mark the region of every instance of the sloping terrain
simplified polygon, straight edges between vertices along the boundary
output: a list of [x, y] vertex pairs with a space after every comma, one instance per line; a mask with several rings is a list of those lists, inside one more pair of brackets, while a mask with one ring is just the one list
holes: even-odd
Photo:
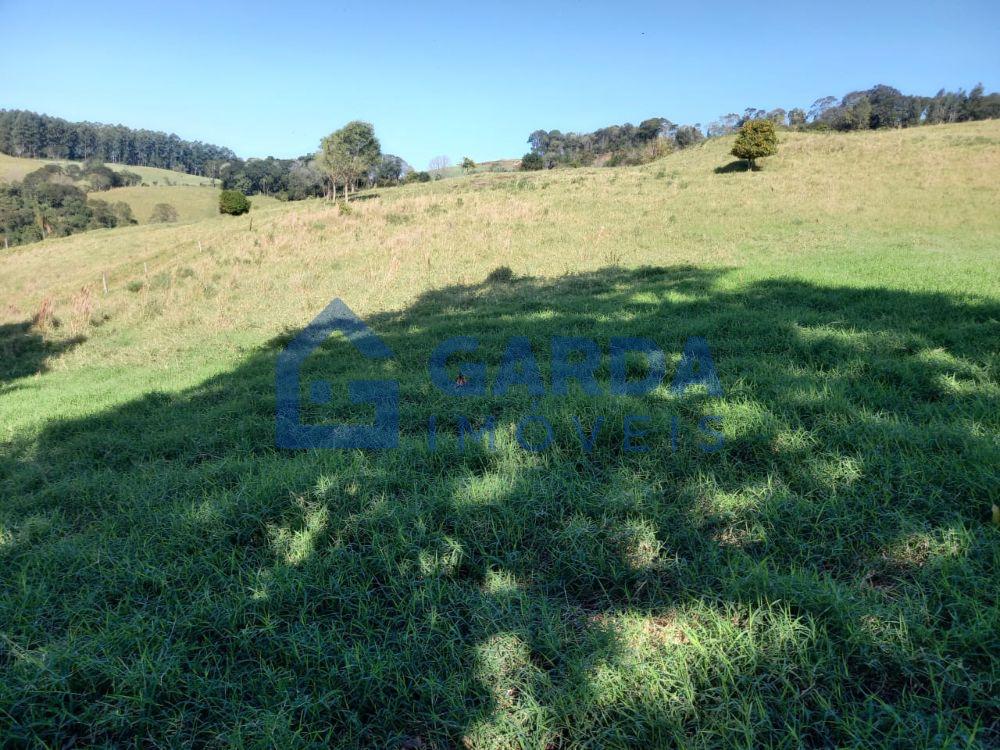
[[[781, 134], [780, 153], [749, 174], [728, 155], [731, 139], [715, 139], [642, 167], [476, 175], [361, 194], [346, 208], [320, 201], [259, 206], [248, 216], [92, 232], [18, 248], [0, 257], [0, 735], [25, 743], [430, 747], [992, 746], [1000, 742], [996, 713], [1000, 531], [990, 520], [1000, 476], [1000, 250], [1000, 122], [847, 134]], [[347, 380], [395, 379], [400, 389], [400, 447], [390, 451], [286, 450], [275, 447], [275, 370], [280, 350], [336, 296], [362, 316], [395, 357], [370, 361], [335, 336], [303, 365], [302, 401], [316, 379], [330, 380], [332, 399], [306, 407], [310, 423], [367, 422], [372, 408], [348, 401]], [[485, 361], [491, 385], [510, 337], [528, 337], [547, 390], [450, 399], [431, 384], [427, 363], [436, 346], [451, 336], [476, 336], [481, 349], [457, 359]], [[611, 396], [609, 348], [617, 336], [647, 337], [666, 352], [666, 380], [648, 395]], [[601, 348], [600, 395], [553, 392], [550, 342], [553, 336], [591, 336]], [[670, 390], [686, 341], [707, 339], [724, 394]], [[542, 417], [552, 428], [552, 445], [533, 453], [517, 439], [526, 416]], [[496, 426], [494, 450], [482, 436], [459, 441], [460, 417], [481, 428], [491, 416]], [[430, 417], [439, 424], [435, 450], [427, 443]]]
[[[176, 185], [211, 186], [212, 182], [210, 178], [159, 168], [108, 163], [107, 166], [117, 171], [126, 170], [140, 175], [144, 183], [163, 186]], [[64, 167], [74, 163], [82, 166], [82, 162], [56, 159], [33, 159], [16, 157], [0, 153], [0, 181], [12, 182], [21, 180], [27, 174], [38, 169], [47, 164], [56, 164]]]
[[[158, 203], [168, 203], [177, 209], [179, 221], [183, 222], [209, 218], [218, 213], [218, 200], [219, 190], [209, 178], [164, 169], [115, 164], [107, 164], [112, 169], [118, 171], [126, 170], [141, 175], [142, 181], [141, 185], [90, 192], [89, 197], [110, 202], [123, 201], [130, 206], [136, 219], [140, 224], [148, 222], [153, 206]], [[66, 166], [75, 162], [65, 160], [21, 158], [0, 154], [0, 182], [12, 182], [21, 180], [27, 174], [47, 164]], [[253, 202], [257, 205], [277, 202], [267, 196]], [[78, 185], [83, 189], [87, 190], [87, 184], [85, 180]]]
[[[219, 188], [175, 185], [173, 186], [136, 186], [116, 188], [90, 195], [110, 202], [123, 201], [129, 204], [137, 221], [141, 224], [149, 223], [153, 207], [159, 203], [166, 203], [177, 209], [178, 221], [185, 222], [213, 218], [219, 214]], [[279, 203], [276, 198], [260, 195], [250, 196], [252, 212], [266, 206], [273, 206]]]

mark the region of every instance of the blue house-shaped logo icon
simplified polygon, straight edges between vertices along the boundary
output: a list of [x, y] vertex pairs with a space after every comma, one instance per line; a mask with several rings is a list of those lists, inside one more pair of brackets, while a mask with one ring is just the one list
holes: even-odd
[[[375, 419], [372, 425], [304, 425], [301, 420], [301, 367], [306, 358], [337, 330], [365, 357], [371, 359], [386, 359], [394, 356], [392, 350], [380, 339], [339, 298], [334, 300], [289, 343], [278, 357], [275, 377], [276, 399], [276, 443], [279, 448], [298, 449], [335, 448], [388, 449], [397, 447], [399, 438], [399, 384], [393, 380], [349, 381], [348, 394], [352, 403], [374, 403]], [[310, 384], [310, 400], [314, 403], [328, 403], [331, 397], [331, 386], [328, 381], [320, 380]]]

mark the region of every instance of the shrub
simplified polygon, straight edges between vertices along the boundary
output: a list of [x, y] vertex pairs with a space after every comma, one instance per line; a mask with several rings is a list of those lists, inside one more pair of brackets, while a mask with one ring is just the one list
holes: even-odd
[[[178, 221], [178, 213], [175, 207], [168, 203], [156, 203], [153, 208], [149, 219], [150, 223], [166, 223]], [[221, 209], [221, 200], [220, 202], [220, 211]]]
[[118, 225], [123, 226], [136, 224], [138, 223], [134, 216], [131, 208], [129, 204], [123, 201], [116, 201], [111, 206], [111, 210], [117, 219]]
[[220, 193], [219, 204], [219, 210], [221, 214], [238, 215], [244, 214], [249, 211], [251, 206], [250, 202], [244, 194], [237, 190], [224, 190]]
[[735, 157], [748, 160], [748, 169], [756, 168], [755, 159], [772, 155], [777, 152], [777, 137], [774, 123], [766, 119], [755, 119], [744, 122], [731, 152]]
[[486, 282], [492, 284], [506, 284], [511, 283], [514, 279], [514, 272], [507, 266], [499, 266], [491, 271], [486, 278]]
[[544, 160], [540, 155], [532, 152], [529, 152], [522, 157], [520, 168], [523, 171], [532, 171], [544, 169]]
[[110, 205], [105, 201], [98, 199], [89, 199], [86, 204], [90, 214], [90, 220], [86, 228], [112, 228], [117, 226], [118, 221], [112, 210]]

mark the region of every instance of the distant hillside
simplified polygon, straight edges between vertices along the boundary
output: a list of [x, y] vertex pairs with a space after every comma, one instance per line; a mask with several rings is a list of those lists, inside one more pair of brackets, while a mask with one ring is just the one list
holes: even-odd
[[[107, 163], [108, 167], [116, 171], [127, 171], [139, 174], [146, 185], [181, 185], [212, 186], [211, 178], [160, 168]], [[22, 180], [25, 175], [38, 169], [47, 164], [56, 164], [64, 167], [74, 163], [80, 165], [80, 161], [60, 159], [39, 159], [16, 157], [0, 153], [0, 182], [13, 182]]]
[[[148, 223], [154, 206], [160, 203], [167, 203], [174, 207], [178, 214], [178, 221], [185, 222], [211, 218], [218, 215], [219, 189], [201, 186], [185, 185], [160, 186], [138, 186], [117, 188], [92, 195], [108, 202], [123, 201], [129, 204], [137, 221], [141, 224]], [[251, 197], [252, 210], [279, 204], [278, 200], [266, 196], [256, 195]]]
[[459, 165], [451, 165], [443, 169], [431, 170], [427, 170], [433, 177], [448, 178], [461, 176], [468, 173], [477, 174], [499, 172], [508, 172], [515, 171], [519, 168], [520, 162], [520, 158], [515, 159], [502, 159], [480, 162], [477, 163], [475, 168], [467, 172]]
[[[62, 160], [27, 159], [0, 155], [0, 245], [6, 247], [32, 243], [65, 235], [151, 221], [155, 206], [166, 203], [167, 216], [178, 222], [189, 222], [209, 218], [217, 214], [220, 189], [217, 181], [168, 170], [127, 165], [100, 165]], [[253, 209], [277, 202], [273, 197], [255, 196]], [[116, 171], [123, 179], [116, 179]]]

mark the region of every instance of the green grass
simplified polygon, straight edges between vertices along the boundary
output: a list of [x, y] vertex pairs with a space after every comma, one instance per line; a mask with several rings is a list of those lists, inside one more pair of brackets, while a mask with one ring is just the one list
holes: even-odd
[[[110, 202], [123, 201], [129, 204], [137, 221], [141, 224], [148, 223], [153, 206], [158, 203], [169, 203], [178, 210], [178, 221], [185, 222], [210, 218], [218, 214], [218, 200], [219, 188], [212, 186], [212, 179], [164, 169], [126, 165], [108, 164], [113, 170], [129, 170], [143, 177], [140, 185], [90, 193], [90, 197]], [[74, 162], [63, 160], [21, 158], [0, 154], [0, 181], [19, 181], [27, 174], [49, 163], [65, 166]], [[277, 203], [275, 199], [263, 196], [254, 196], [252, 202], [257, 208]]]
[[[262, 207], [251, 231], [246, 217], [95, 232], [17, 249], [0, 259], [0, 735], [12, 744], [294, 747], [989, 747], [997, 745], [1000, 530], [989, 521], [1000, 467], [1000, 279], [988, 270], [997, 265], [1000, 122], [841, 136], [787, 134], [761, 173], [715, 173], [731, 161], [723, 139], [640, 168], [487, 175], [382, 191], [354, 203], [349, 214], [320, 201]], [[591, 336], [606, 350], [611, 336], [649, 336], [667, 351], [669, 381], [688, 336], [708, 338], [726, 395], [672, 397], [665, 386], [645, 398], [513, 396], [454, 402], [435, 392], [425, 373], [435, 344], [452, 335], [479, 336], [492, 379], [507, 337], [529, 336], [548, 382], [548, 339], [554, 335]], [[386, 363], [365, 362], [336, 337], [310, 360], [305, 375], [333, 381], [335, 401], [310, 412], [311, 421], [365, 419], [365, 409], [346, 403], [346, 380], [392, 377], [402, 382], [401, 448], [385, 453], [277, 450], [273, 436], [275, 358], [283, 345], [335, 295], [345, 299], [399, 355]], [[556, 444], [538, 455], [515, 445], [514, 424], [530, 412], [550, 419]], [[497, 419], [497, 450], [456, 445], [453, 425], [460, 414], [478, 423], [489, 413]], [[621, 421], [630, 412], [651, 416], [647, 453], [625, 452]], [[721, 414], [725, 449], [706, 455], [695, 426], [703, 414]], [[572, 417], [607, 420], [592, 454], [580, 450]], [[437, 452], [426, 446], [426, 421], [434, 413], [442, 425]], [[515, 271], [510, 281], [484, 281], [500, 265]]]
[[[129, 171], [140, 175], [145, 183], [152, 185], [162, 185], [211, 186], [212, 179], [166, 169], [109, 163], [107, 166], [117, 171]], [[82, 162], [58, 159], [33, 159], [16, 157], [0, 153], [0, 181], [12, 182], [21, 180], [27, 174], [38, 169], [47, 164], [54, 164], [65, 166], [75, 163], [82, 166]]]
[[[118, 188], [90, 195], [110, 202], [123, 201], [129, 204], [137, 221], [141, 224], [148, 223], [154, 206], [159, 203], [167, 203], [175, 207], [178, 213], [178, 221], [185, 222], [212, 218], [218, 215], [220, 189], [205, 187], [174, 185], [176, 186], [135, 186]], [[264, 207], [278, 204], [277, 199], [259, 195], [250, 197], [252, 211]]]

